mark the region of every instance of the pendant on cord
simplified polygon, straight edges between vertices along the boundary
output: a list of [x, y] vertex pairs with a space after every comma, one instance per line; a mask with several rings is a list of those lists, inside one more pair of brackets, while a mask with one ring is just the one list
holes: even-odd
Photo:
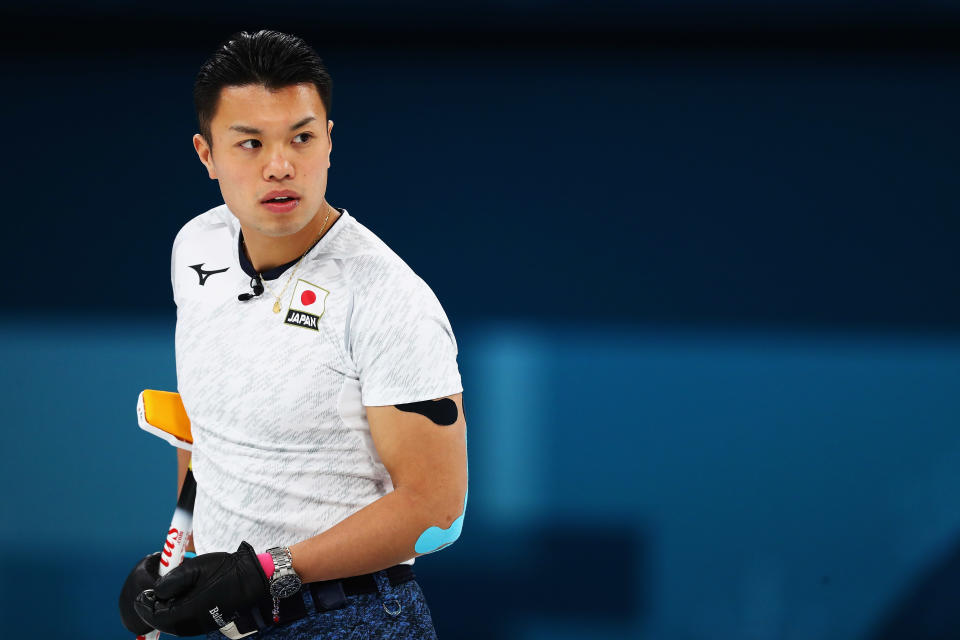
[[276, 300], [273, 306], [273, 312], [276, 313], [280, 313], [282, 308], [281, 304], [280, 304], [279, 300]]

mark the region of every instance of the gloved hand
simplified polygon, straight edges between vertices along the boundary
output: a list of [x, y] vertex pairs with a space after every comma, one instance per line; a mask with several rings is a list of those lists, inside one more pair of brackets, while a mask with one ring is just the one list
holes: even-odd
[[146, 635], [152, 628], [143, 621], [137, 614], [134, 607], [135, 600], [142, 591], [153, 587], [159, 578], [159, 569], [160, 551], [146, 556], [140, 560], [127, 577], [120, 594], [118, 603], [122, 622], [126, 629], [135, 635]]
[[229, 624], [239, 612], [252, 607], [264, 599], [270, 600], [269, 581], [252, 546], [244, 541], [234, 553], [218, 552], [202, 554], [184, 561], [136, 598], [135, 610], [144, 623], [165, 633], [180, 636], [201, 635]]

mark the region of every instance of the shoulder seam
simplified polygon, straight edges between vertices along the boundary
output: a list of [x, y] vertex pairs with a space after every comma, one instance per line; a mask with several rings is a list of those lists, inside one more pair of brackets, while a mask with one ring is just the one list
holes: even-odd
[[356, 295], [354, 285], [343, 265], [344, 259], [340, 258], [333, 258], [332, 260], [340, 272], [350, 292], [350, 298], [346, 315], [345, 313], [344, 340], [343, 351], [349, 364], [353, 365], [352, 353], [350, 349], [350, 343], [352, 319], [355, 306], [355, 299]]

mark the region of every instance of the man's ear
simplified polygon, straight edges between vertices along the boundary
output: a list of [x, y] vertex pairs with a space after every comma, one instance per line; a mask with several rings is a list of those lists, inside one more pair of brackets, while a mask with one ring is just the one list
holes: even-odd
[[331, 135], [334, 122], [332, 120], [328, 120], [327, 132], [328, 138], [328, 145], [327, 166], [328, 169], [331, 165], [330, 158], [332, 151], [332, 135]]
[[204, 138], [201, 134], [197, 133], [193, 137], [193, 144], [200, 160], [207, 169], [210, 179], [216, 180], [217, 178], [212, 159], [212, 151]]

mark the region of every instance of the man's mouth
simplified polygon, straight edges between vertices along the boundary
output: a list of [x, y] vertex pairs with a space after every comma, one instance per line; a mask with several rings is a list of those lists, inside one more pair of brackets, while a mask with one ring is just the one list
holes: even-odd
[[261, 200], [261, 203], [286, 203], [292, 200], [297, 200], [301, 197], [296, 191], [290, 190], [275, 190], [266, 194], [265, 198]]
[[261, 201], [262, 206], [274, 213], [287, 213], [299, 206], [300, 195], [295, 192], [289, 190], [285, 192], [279, 192], [275, 191], [266, 195], [271, 196]]

